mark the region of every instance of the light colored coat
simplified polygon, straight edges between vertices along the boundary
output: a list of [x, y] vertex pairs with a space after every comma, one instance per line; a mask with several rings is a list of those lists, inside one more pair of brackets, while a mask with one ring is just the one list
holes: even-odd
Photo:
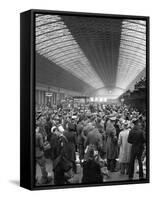
[[124, 129], [126, 130], [121, 131], [119, 135], [118, 142], [118, 143], [120, 147], [119, 158], [119, 162], [122, 163], [129, 163], [130, 161], [131, 143], [130, 145], [127, 140], [128, 138], [129, 133], [129, 129]]

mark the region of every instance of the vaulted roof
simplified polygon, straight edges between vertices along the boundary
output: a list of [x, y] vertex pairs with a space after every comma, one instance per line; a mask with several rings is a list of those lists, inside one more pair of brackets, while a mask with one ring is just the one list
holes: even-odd
[[47, 85], [54, 85], [77, 91], [83, 94], [104, 96], [110, 98], [117, 98], [127, 89], [130, 84], [146, 67], [146, 22], [142, 20], [116, 19], [103, 17], [78, 16], [52, 15], [45, 15], [37, 14], [36, 19], [36, 52], [37, 56], [36, 65], [36, 77], [38, 82], [42, 82]]

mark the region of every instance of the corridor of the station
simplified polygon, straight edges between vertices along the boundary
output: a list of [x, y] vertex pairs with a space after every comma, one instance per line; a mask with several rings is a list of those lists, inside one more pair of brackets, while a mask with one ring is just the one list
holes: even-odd
[[104, 17], [65, 15], [36, 14], [35, 20], [36, 68], [35, 108], [36, 112], [35, 123], [36, 127], [35, 132], [35, 175], [36, 185], [59, 185], [101, 183], [141, 180], [145, 179], [147, 175], [146, 170], [146, 164], [148, 161], [146, 157], [147, 147], [146, 140], [148, 132], [147, 133], [146, 86], [147, 82], [146, 73], [146, 21], [142, 19], [114, 17]]

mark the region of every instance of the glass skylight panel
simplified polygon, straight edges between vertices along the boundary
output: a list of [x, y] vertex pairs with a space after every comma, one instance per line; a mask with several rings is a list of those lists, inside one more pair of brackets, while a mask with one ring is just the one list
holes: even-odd
[[131, 45], [128, 43], [129, 44], [125, 43], [126, 44], [122, 43], [120, 46], [120, 48], [124, 50], [124, 49], [127, 50], [134, 52], [139, 53], [144, 55], [145, 53], [145, 49], [140, 48], [133, 45], [134, 44]]
[[143, 33], [137, 32], [133, 30], [123, 29], [122, 30], [122, 36], [124, 40], [124, 36], [126, 39], [126, 36], [133, 36], [133, 38], [137, 38], [141, 40], [145, 40], [146, 39], [146, 35]]
[[[62, 60], [57, 59], [59, 60], [55, 60], [57, 65], [58, 63], [59, 65], [65, 67], [63, 66], [67, 67], [66, 64], [68, 65], [70, 62], [71, 66], [77, 59], [81, 59], [79, 55], [78, 57], [76, 56], [74, 57], [72, 57], [68, 58], [70, 57], [63, 59], [62, 57]], [[73, 64], [73, 66], [74, 66], [74, 65]]]
[[138, 61], [144, 64], [146, 63], [144, 58], [139, 58], [139, 56], [134, 56], [129, 54], [128, 56], [126, 53], [120, 53], [120, 57], [121, 59], [125, 59], [132, 60], [138, 62]]
[[44, 22], [45, 19], [49, 19], [49, 18], [53, 20], [56, 19], [56, 21], [60, 19], [61, 18], [57, 15], [48, 15], [40, 14], [36, 14], [36, 22], [40, 21], [43, 22]]
[[88, 60], [78, 44], [73, 37], [70, 32], [70, 31], [59, 16], [55, 15], [46, 15], [45, 17], [43, 16], [38, 16], [36, 19], [36, 50], [37, 52], [53, 62], [66, 70], [70, 72], [75, 76], [97, 89], [103, 87], [103, 83]]
[[128, 41], [120, 40], [122, 41], [121, 44], [123, 48], [125, 48], [129, 46], [131, 47], [145, 51], [146, 51], [146, 46], [136, 43], [135, 43], [132, 41]]
[[48, 24], [43, 26], [37, 27], [36, 25], [36, 36], [38, 36], [43, 34], [48, 33], [52, 31], [59, 30], [66, 28], [66, 24], [65, 26], [64, 23], [59, 22], [55, 22], [55, 23]]
[[140, 55], [145, 56], [144, 51], [143, 51], [139, 49], [138, 50], [131, 47], [129, 48], [121, 48], [122, 53], [123, 52], [126, 52], [131, 54], [135, 54], [135, 56], [136, 56]]
[[134, 63], [139, 65], [143, 65], [146, 63], [142, 61], [141, 63], [141, 61], [137, 59], [137, 60], [129, 57], [121, 56], [121, 62], [125, 62], [126, 59], [127, 61], [127, 63]]
[[53, 52], [55, 50], [69, 46], [73, 46], [76, 47], [76, 43], [73, 41], [66, 41], [64, 42], [52, 45], [50, 45], [46, 48], [47, 47], [42, 48], [39, 50], [36, 45], [36, 50], [42, 55], [44, 55], [48, 53], [49, 52]]
[[45, 48], [47, 52], [48, 47], [50, 50], [54, 50], [65, 46], [72, 45], [76, 45], [76, 42], [73, 40], [67, 40], [69, 41], [65, 41], [57, 43], [50, 43], [49, 45], [49, 42], [47, 46], [46, 47], [43, 43], [39, 44], [39, 49], [38, 48], [38, 44], [36, 47], [37, 50], [40, 50], [43, 51], [41, 50]]
[[123, 52], [127, 54], [133, 55], [135, 57], [140, 57], [140, 56], [144, 58], [145, 58], [145, 55], [147, 55], [143, 53], [138, 51], [134, 51], [128, 48], [121, 48], [120, 50], [121, 54]]
[[144, 63], [145, 63], [145, 58], [144, 60], [145, 56], [143, 55], [140, 59], [139, 55], [140, 56], [139, 54], [135, 55], [132, 54], [134, 53], [129, 53], [129, 51], [127, 56], [127, 51], [124, 52], [123, 50], [120, 54], [120, 58], [129, 58], [127, 59], [138, 61], [138, 60]]
[[[133, 62], [128, 62], [127, 60], [127, 65], [130, 65], [131, 67], [134, 66], [137, 68], [141, 68], [144, 64], [143, 64], [136, 62], [131, 61]], [[120, 65], [124, 64], [124, 61], [122, 61], [121, 60]]]
[[71, 35], [67, 35], [69, 36], [64, 36], [60, 37], [50, 40], [48, 40], [44, 42], [37, 44], [37, 48], [40, 49], [43, 47], [47, 47], [51, 45], [60, 43], [66, 41], [72, 40], [73, 39]]
[[75, 50], [76, 49], [77, 50], [78, 49], [77, 46], [73, 45], [71, 46], [67, 46], [65, 47], [64, 45], [64, 47], [53, 50], [49, 51], [51, 52], [46, 53], [46, 56], [50, 56], [48, 57], [55, 55], [60, 54], [58, 53], [66, 52], [71, 50]]
[[143, 20], [137, 20], [139, 21], [134, 20], [132, 21], [124, 20], [122, 23], [122, 28], [126, 27], [129, 28], [133, 28], [133, 29], [138, 31], [143, 29], [145, 33], [146, 30], [145, 25], [144, 23], [144, 25], [139, 22]]
[[[74, 54], [74, 56], [77, 55], [81, 55], [79, 51], [77, 50], [79, 49], [70, 49], [70, 51], [64, 51], [59, 53], [55, 55], [54, 56], [55, 59], [64, 57], [71, 56], [73, 57]], [[52, 57], [51, 55], [50, 57]]]
[[126, 39], [124, 38], [122, 38], [122, 41], [132, 42], [137, 44], [141, 44], [142, 46], [146, 46], [146, 41], [141, 39], [139, 39], [135, 37], [131, 36], [133, 37], [126, 35]]
[[123, 47], [125, 48], [121, 47], [120, 50], [120, 54], [123, 55], [121, 54], [125, 55], [129, 54], [127, 55], [130, 56], [134, 58], [139, 57], [141, 54], [143, 58], [144, 56], [145, 58], [145, 51], [142, 49], [128, 45], [125, 47], [127, 48]]
[[37, 36], [37, 43], [35, 44], [37, 44], [44, 41], [53, 39], [59, 37], [66, 35], [70, 35], [70, 32], [65, 29], [66, 30], [63, 29], [61, 30], [60, 30], [49, 32], [44, 35], [41, 35]]
[[121, 49], [120, 51], [120, 55], [126, 56], [127, 58], [127, 56], [133, 58], [141, 60], [141, 59], [145, 60], [143, 59], [147, 56], [144, 54], [141, 55], [142, 56], [140, 59], [139, 55], [140, 57], [140, 54], [137, 52], [137, 54], [135, 53], [132, 52], [134, 51], [130, 51], [126, 49]]
[[126, 29], [129, 30], [135, 30], [133, 31], [137, 30], [137, 32], [144, 33], [145, 33], [145, 27], [143, 26], [139, 26], [141, 25], [137, 24], [125, 23], [127, 24], [123, 24], [122, 27], [122, 28], [126, 30]]
[[43, 15], [36, 18], [37, 27], [44, 24], [54, 22], [60, 20], [60, 17], [56, 15], [51, 17], [50, 15]]
[[66, 60], [67, 62], [68, 58], [69, 60], [73, 59], [74, 61], [78, 59], [82, 59], [82, 57], [78, 54], [69, 54], [63, 57], [56, 58], [52, 57], [54, 58], [50, 57], [48, 58], [53, 59], [57, 62], [60, 62], [64, 64]]
[[130, 84], [136, 77], [146, 66], [146, 26], [144, 22], [140, 20], [124, 20], [122, 23], [122, 27], [120, 45], [119, 55], [118, 64], [117, 78], [116, 82], [116, 86], [121, 88], [126, 89]]
[[47, 33], [49, 29], [51, 31], [52, 31], [56, 29], [61, 29], [66, 28], [66, 26], [63, 21], [56, 21], [56, 22], [48, 24], [44, 24], [41, 26], [36, 26], [36, 32], [39, 30], [46, 30]]
[[146, 26], [144, 25], [146, 25], [146, 21], [142, 20], [125, 20], [128, 22], [136, 23], [142, 25]]

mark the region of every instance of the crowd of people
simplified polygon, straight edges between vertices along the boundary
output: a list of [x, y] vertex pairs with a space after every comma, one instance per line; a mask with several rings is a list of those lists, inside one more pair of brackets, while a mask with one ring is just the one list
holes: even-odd
[[146, 79], [147, 78], [143, 77], [137, 82], [136, 81], [135, 88], [135, 89], [144, 88], [146, 88]]
[[[71, 180], [74, 175], [78, 173], [78, 165], [81, 169], [81, 183], [102, 183], [104, 180], [104, 176], [110, 176], [111, 172], [119, 171], [121, 176], [127, 174], [128, 179], [132, 180], [135, 173], [139, 172], [139, 179], [145, 179], [144, 170], [146, 157], [145, 153], [146, 149], [146, 118], [145, 113], [139, 113], [137, 110], [125, 105], [105, 105], [96, 103], [92, 104], [88, 103], [81, 106], [65, 108], [61, 106], [57, 108], [50, 108], [46, 106], [41, 107], [41, 110], [36, 110], [35, 150], [36, 166], [39, 166], [41, 170], [41, 180], [39, 184], [49, 184], [50, 181], [46, 167], [46, 159], [51, 160], [53, 175], [51, 179], [54, 185], [58, 185], [71, 184]], [[138, 169], [136, 169], [135, 165], [136, 161], [138, 164]], [[38, 180], [36, 178], [36, 182], [38, 185]]]

